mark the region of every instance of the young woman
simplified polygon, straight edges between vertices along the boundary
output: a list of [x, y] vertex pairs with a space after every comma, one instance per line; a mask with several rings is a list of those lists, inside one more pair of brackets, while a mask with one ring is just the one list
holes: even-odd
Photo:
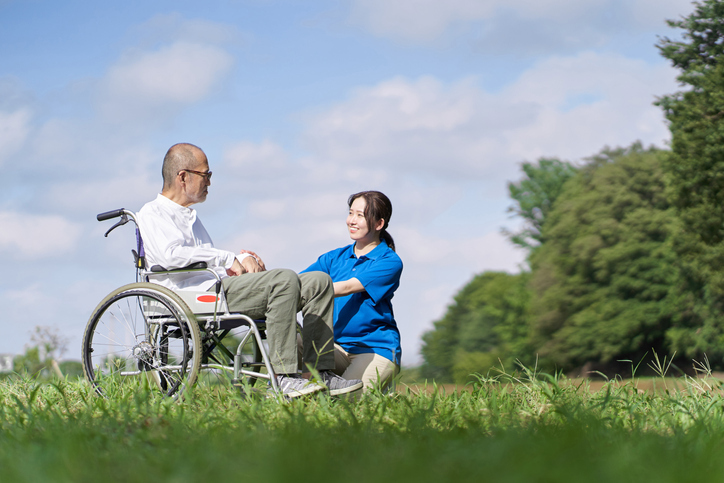
[[383, 193], [376, 191], [366, 191], [351, 195], [348, 200], [349, 210], [347, 225], [352, 244], [324, 254], [303, 272], [320, 271], [328, 273], [334, 283], [335, 300], [334, 305], [334, 324], [336, 373], [346, 379], [362, 379], [365, 391], [378, 384], [384, 388], [399, 371], [401, 356], [400, 335], [394, 318], [391, 300], [398, 286], [403, 265], [395, 250], [394, 242], [387, 229], [392, 212], [391, 202]]

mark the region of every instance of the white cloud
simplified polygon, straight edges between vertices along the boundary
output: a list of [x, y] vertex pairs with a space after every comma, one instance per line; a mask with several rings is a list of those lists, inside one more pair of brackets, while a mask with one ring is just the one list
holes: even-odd
[[365, 26], [377, 35], [416, 41], [428, 41], [441, 35], [456, 22], [463, 21], [473, 21], [490, 18], [500, 3], [496, 1], [460, 0], [448, 0], [443, 2], [436, 0], [400, 0], [392, 2], [385, 0], [353, 0], [352, 5], [351, 16], [353, 20]]
[[71, 222], [60, 216], [49, 215], [35, 215], [3, 211], [5, 212], [0, 212], [0, 246], [9, 253], [11, 259], [37, 259], [54, 258], [73, 250], [81, 235], [81, 229], [78, 224]]
[[[36, 159], [44, 160], [49, 164], [62, 165], [62, 159], [78, 154], [77, 149], [87, 141], [81, 134], [86, 126], [82, 126], [75, 120], [52, 118], [43, 123], [37, 130], [34, 136], [31, 151]], [[68, 168], [72, 168], [74, 163], [69, 163]]]
[[353, 23], [360, 25], [375, 35], [415, 43], [429, 43], [448, 35], [462, 34], [480, 39], [482, 48], [515, 52], [519, 55], [527, 51], [534, 52], [543, 48], [567, 45], [591, 46], [607, 41], [622, 31], [637, 32], [665, 28], [664, 19], [677, 17], [692, 11], [691, 0], [630, 0], [626, 2], [615, 0], [449, 0], [445, 1], [429, 0], [352, 0], [350, 18]]
[[25, 307], [52, 306], [46, 303], [49, 298], [45, 292], [42, 289], [39, 283], [35, 283], [20, 289], [5, 290], [4, 297], [10, 302], [11, 306]]
[[21, 108], [11, 111], [0, 111], [0, 166], [17, 152], [24, 144], [27, 139], [31, 129], [30, 122], [32, 118], [32, 114], [30, 108]]
[[248, 141], [242, 141], [231, 146], [224, 151], [223, 158], [224, 165], [234, 171], [252, 176], [264, 176], [275, 175], [288, 167], [288, 155], [283, 148], [267, 139], [260, 143], [256, 143]]
[[198, 18], [194, 19], [186, 19], [178, 12], [156, 15], [146, 22], [134, 29], [140, 36], [139, 42], [143, 45], [152, 45], [156, 43], [167, 43], [181, 40], [201, 44], [223, 44], [237, 40], [240, 36], [235, 27], [230, 25]]
[[174, 108], [194, 103], [208, 96], [221, 79], [229, 71], [234, 59], [220, 47], [183, 41], [178, 41], [153, 51], [129, 53], [115, 65], [111, 67], [103, 82], [101, 108], [106, 116], [110, 118], [119, 116], [125, 120], [136, 118], [140, 121], [145, 116], [151, 116], [159, 109]]
[[479, 176], [489, 172], [499, 160], [486, 155], [504, 148], [499, 145], [497, 134], [508, 127], [527, 123], [535, 113], [531, 110], [533, 106], [522, 103], [503, 105], [499, 99], [480, 90], [469, 79], [448, 86], [430, 76], [413, 81], [401, 77], [382, 82], [373, 87], [357, 90], [350, 99], [335, 106], [327, 112], [312, 119], [305, 138], [306, 146], [320, 158], [344, 167], [353, 178], [363, 172], [381, 169], [388, 172], [417, 171], [447, 178], [458, 178], [462, 176]]
[[381, 82], [375, 86], [358, 89], [346, 100], [310, 118], [303, 142], [312, 154], [310, 164], [329, 166], [329, 172], [356, 177], [372, 172], [380, 174], [380, 180], [401, 176], [428, 176], [437, 180], [491, 180], [501, 184], [517, 171], [516, 163], [544, 156], [582, 158], [598, 152], [604, 145], [625, 146], [637, 140], [661, 146], [669, 136], [660, 109], [653, 105], [655, 93], [662, 94], [676, 90], [675, 71], [663, 63], [652, 65], [620, 56], [588, 52], [574, 56], [549, 58], [534, 65], [506, 88], [495, 94], [484, 91], [472, 79], [446, 84], [432, 77], [424, 77], [414, 80], [399, 77]]
[[[20, 354], [36, 327], [41, 326], [51, 327], [68, 340], [68, 352], [64, 355], [69, 359], [80, 360], [80, 346], [85, 325], [95, 305], [113, 289], [117, 288], [119, 284], [110, 283], [107, 272], [102, 278], [88, 279], [79, 282], [74, 280], [68, 273], [59, 281], [46, 276], [36, 277], [38, 281], [0, 291], [0, 303], [5, 309], [3, 318], [9, 325], [3, 328], [3, 337], [0, 341], [0, 353]], [[28, 307], [52, 308], [52, 310], [34, 310], [32, 320], [28, 320]], [[27, 324], [17, 324], [18, 320], [26, 320]]]
[[661, 26], [661, 19], [667, 19], [675, 20], [687, 15], [694, 11], [694, 0], [636, 0], [627, 3], [631, 13], [636, 22], [643, 27], [655, 28]]
[[436, 235], [426, 228], [416, 228], [407, 223], [402, 223], [395, 232], [395, 240], [407, 263], [434, 266], [439, 264], [448, 267], [467, 268], [474, 272], [489, 270], [512, 272], [517, 272], [520, 268], [520, 264], [524, 262], [525, 252], [515, 247], [501, 234], [493, 226], [493, 231], [476, 236], [466, 237], [453, 233]]
[[510, 147], [510, 153], [524, 159], [530, 159], [545, 155], [553, 155], [565, 158], [580, 158], [596, 153], [603, 145], [623, 146], [640, 139], [646, 144], [663, 145], [670, 135], [660, 108], [653, 105], [656, 96], [676, 91], [675, 71], [663, 62], [655, 65], [615, 55], [596, 54], [588, 52], [576, 56], [550, 58], [535, 65], [501, 94], [512, 104], [533, 103], [538, 107], [535, 121], [506, 133], [506, 145]]
[[43, 196], [47, 203], [52, 204], [54, 209], [77, 213], [89, 210], [99, 212], [120, 208], [125, 208], [135, 211], [161, 191], [161, 178], [159, 174], [150, 177], [147, 171], [139, 170], [137, 175], [124, 175], [100, 180], [70, 181], [52, 184]]

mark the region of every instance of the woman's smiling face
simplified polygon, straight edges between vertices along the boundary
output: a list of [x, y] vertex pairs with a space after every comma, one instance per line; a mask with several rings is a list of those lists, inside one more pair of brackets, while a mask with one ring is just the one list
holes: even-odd
[[358, 242], [369, 243], [379, 239], [379, 235], [382, 225], [382, 219], [376, 223], [380, 228], [373, 227], [370, 229], [368, 222], [365, 216], [366, 202], [364, 197], [358, 197], [352, 202], [347, 219], [347, 226], [351, 239]]
[[357, 240], [364, 238], [369, 232], [365, 215], [366, 202], [364, 198], [360, 197], [355, 199], [349, 209], [347, 220], [347, 225], [351, 240]]

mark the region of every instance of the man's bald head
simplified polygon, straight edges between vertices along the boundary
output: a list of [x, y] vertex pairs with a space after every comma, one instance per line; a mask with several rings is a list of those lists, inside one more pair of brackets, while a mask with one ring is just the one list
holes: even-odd
[[171, 147], [165, 155], [162, 168], [163, 186], [164, 190], [171, 188], [175, 178], [182, 169], [191, 169], [198, 164], [201, 160], [205, 159], [205, 155], [202, 150], [193, 144], [185, 143], [179, 143]]

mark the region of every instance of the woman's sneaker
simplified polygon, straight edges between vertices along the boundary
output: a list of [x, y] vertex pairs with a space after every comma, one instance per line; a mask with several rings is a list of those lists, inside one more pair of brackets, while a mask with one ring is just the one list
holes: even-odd
[[321, 385], [303, 378], [296, 374], [281, 374], [276, 376], [279, 388], [282, 395], [289, 398], [294, 398], [326, 390], [325, 387]]
[[363, 386], [363, 382], [358, 379], [354, 379], [348, 380], [336, 375], [332, 371], [326, 370], [328, 371], [321, 371], [320, 374], [321, 382], [323, 382], [329, 390], [330, 396], [336, 396], [349, 393], [361, 389]]

